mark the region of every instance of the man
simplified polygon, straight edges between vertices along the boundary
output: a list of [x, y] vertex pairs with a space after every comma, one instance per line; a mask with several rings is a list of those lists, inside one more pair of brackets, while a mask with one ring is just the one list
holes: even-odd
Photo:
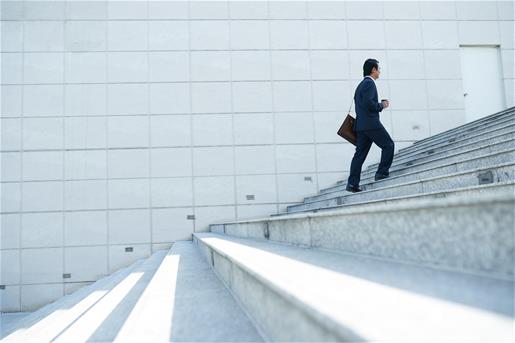
[[384, 109], [389, 107], [389, 100], [383, 100], [379, 103], [375, 80], [379, 78], [380, 72], [379, 61], [372, 59], [367, 59], [363, 66], [363, 74], [364, 78], [360, 83], [356, 89], [354, 97], [356, 116], [354, 127], [357, 136], [356, 149], [354, 156], [351, 163], [350, 172], [347, 185], [346, 190], [350, 192], [359, 192], [363, 190], [359, 188], [360, 178], [363, 164], [373, 142], [382, 149], [381, 160], [375, 175], [375, 181], [389, 177], [389, 169], [393, 161], [394, 147], [394, 143], [390, 136], [382, 124], [379, 119], [379, 113]]

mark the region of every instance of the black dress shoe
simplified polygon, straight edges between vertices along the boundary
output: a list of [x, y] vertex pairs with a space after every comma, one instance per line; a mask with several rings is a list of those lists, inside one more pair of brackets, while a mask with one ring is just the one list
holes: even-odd
[[346, 191], [352, 192], [353, 193], [360, 192], [363, 190], [357, 186], [347, 185], [346, 187]]
[[376, 174], [375, 177], [375, 181], [377, 181], [388, 178], [389, 176], [390, 175], [386, 175]]

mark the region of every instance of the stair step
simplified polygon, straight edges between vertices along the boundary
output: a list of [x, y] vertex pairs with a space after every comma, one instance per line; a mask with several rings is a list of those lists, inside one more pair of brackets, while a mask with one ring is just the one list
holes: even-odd
[[[460, 171], [464, 171], [474, 168], [488, 168], [491, 166], [513, 162], [515, 161], [515, 149], [507, 149], [499, 152], [485, 154], [470, 158], [465, 157], [457, 161], [452, 161], [436, 166], [431, 166], [424, 169], [423, 165], [419, 166], [414, 166], [410, 169], [406, 169], [405, 173], [396, 172], [392, 173], [390, 177], [382, 180], [375, 181], [373, 175], [362, 179], [362, 186], [366, 189], [371, 189], [413, 180], [418, 179], [427, 178], [433, 176], [439, 176]], [[345, 190], [345, 184], [341, 184], [324, 190], [318, 194], [322, 194]]]
[[305, 213], [212, 225], [210, 229], [215, 232], [223, 232], [229, 235], [245, 238], [255, 238], [319, 248], [333, 249], [348, 252], [376, 256], [476, 274], [511, 279], [513, 272], [513, 252], [512, 229], [514, 218], [513, 208], [515, 201], [515, 194], [511, 192], [507, 195], [483, 195], [479, 198], [464, 197], [412, 199], [408, 202], [361, 207], [356, 206], [315, 213]]
[[408, 202], [418, 199], [442, 198], [461, 197], [459, 196], [478, 197], [484, 195], [507, 195], [515, 193], [515, 181], [509, 181], [490, 184], [455, 188], [446, 190], [442, 190], [417, 194], [406, 195], [375, 199], [376, 200], [354, 201], [346, 202], [346, 198], [337, 196], [324, 200], [317, 201], [316, 203], [310, 203], [295, 205], [287, 212], [271, 215], [275, 217], [285, 216], [297, 213], [327, 211], [345, 207], [358, 207], [363, 208], [376, 206], [378, 204], [390, 204]]
[[41, 308], [25, 318], [19, 323], [15, 331], [3, 339], [7, 342], [12, 341], [33, 341], [36, 337], [42, 341], [51, 341], [82, 316], [92, 307], [108, 295], [121, 282], [132, 277], [144, 265], [159, 259], [159, 256], [163, 254], [159, 251], [146, 261], [140, 259], [127, 268], [123, 268], [112, 274], [59, 299], [52, 303]]
[[26, 317], [32, 313], [30, 312], [13, 312], [7, 313], [3, 312], [5, 313], [0, 313], [0, 340], [5, 337], [8, 333], [12, 332], [19, 326], [19, 322]]
[[174, 244], [150, 283], [141, 296], [113, 341], [116, 342], [162, 342], [175, 341], [198, 342], [262, 342], [262, 339], [248, 318], [243, 312], [230, 293], [216, 277], [210, 267], [196, 250], [191, 241], [181, 241]]
[[430, 191], [450, 189], [459, 187], [509, 181], [515, 180], [515, 158], [515, 149], [506, 154], [486, 155], [481, 158], [472, 159], [450, 164], [437, 168], [429, 168], [424, 170], [396, 176], [381, 180], [367, 183], [362, 186], [363, 191], [358, 193], [351, 193], [346, 191], [344, 186], [336, 187], [331, 191], [327, 191], [314, 196], [306, 197], [302, 203], [288, 206], [287, 209], [294, 208], [300, 205], [314, 203], [318, 201], [336, 198], [346, 199], [366, 198], [372, 200], [369, 194], [374, 193], [373, 200], [382, 195], [387, 196], [405, 195], [407, 191], [413, 194], [421, 194]]
[[[465, 168], [477, 167], [477, 168], [515, 161], [514, 154], [515, 149], [512, 147], [507, 147], [500, 145], [492, 148], [488, 147], [477, 149], [470, 151], [466, 154], [456, 154], [435, 159], [435, 160], [419, 163], [400, 169], [390, 171], [390, 177], [386, 179], [375, 181], [374, 175], [366, 175], [362, 174], [360, 185], [369, 185], [375, 183], [386, 182], [395, 178], [413, 175], [416, 173], [435, 175], [439, 175], [459, 170], [458, 167]], [[319, 194], [331, 193], [336, 191], [345, 190], [347, 181], [343, 180], [333, 186], [321, 190]], [[304, 199], [308, 199], [315, 196], [309, 196]]]
[[416, 148], [433, 143], [437, 140], [450, 139], [456, 138], [457, 135], [461, 135], [461, 133], [466, 132], [470, 133], [479, 128], [490, 125], [491, 123], [495, 123], [504, 122], [507, 120], [512, 120], [515, 116], [515, 107], [512, 107], [505, 110], [477, 120], [454, 128], [438, 134], [427, 137], [416, 142], [411, 146], [404, 148], [398, 151], [403, 151], [408, 150], [412, 148]]
[[112, 341], [117, 331], [123, 324], [126, 317], [162, 263], [167, 251], [161, 250], [135, 270], [126, 278], [116, 285], [102, 300], [97, 303], [53, 339], [53, 342], [74, 342], [97, 341]]
[[241, 239], [210, 233], [194, 233], [194, 242], [207, 258], [220, 277], [271, 341], [470, 341], [474, 340], [511, 341], [513, 312], [512, 304], [513, 282], [439, 270], [356, 255], [339, 253], [247, 239]]
[[442, 137], [428, 142], [424, 144], [416, 145], [416, 143], [410, 146], [399, 149], [396, 153], [397, 156], [401, 157], [424, 153], [433, 150], [437, 150], [447, 146], [451, 146], [466, 141], [474, 140], [489, 136], [506, 129], [512, 128], [515, 124], [515, 113], [513, 117], [505, 117], [502, 121], [489, 123], [481, 127], [468, 131], [461, 132], [448, 137]]
[[[392, 167], [408, 163], [415, 163], [437, 157], [449, 155], [463, 151], [465, 151], [482, 146], [490, 145], [505, 141], [511, 140], [515, 138], [515, 124], [505, 129], [499, 130], [486, 136], [469, 138], [463, 142], [457, 143], [450, 145], [445, 145], [439, 148], [435, 148], [412, 154], [401, 156], [395, 155], [392, 165]], [[375, 173], [378, 167], [379, 163], [375, 163], [368, 166], [367, 171], [371, 171]]]
[[22, 326], [6, 338], [5, 342], [16, 341], [78, 342], [93, 341], [98, 342], [187, 341], [225, 342], [230, 341], [263, 342], [262, 338], [230, 294], [217, 279], [207, 263], [202, 259], [190, 241], [174, 243], [171, 249], [158, 251], [146, 260], [141, 260], [131, 266], [93, 284], [79, 290], [44, 307], [23, 320]]
[[[444, 156], [440, 156], [430, 157], [425, 160], [410, 162], [390, 167], [390, 175], [397, 175], [408, 169], [424, 168], [431, 166], [436, 166], [447, 163], [450, 161], [454, 161], [480, 156], [486, 153], [494, 153], [500, 151], [504, 151], [507, 149], [515, 149], [515, 139], [509, 139], [493, 144], [489, 144], [477, 147], [473, 147], [469, 149], [461, 151], [456, 151]], [[376, 170], [367, 170], [362, 173], [362, 179], [374, 177]]]
[[[496, 140], [501, 139], [496, 142], [486, 142], [480, 146], [474, 145], [475, 144], [461, 146], [458, 151], [454, 145], [448, 145], [446, 149], [437, 149], [423, 150], [420, 154], [416, 153], [408, 158], [409, 157], [403, 157], [397, 153], [394, 156], [392, 166], [390, 171], [400, 170], [411, 167], [415, 164], [418, 165], [422, 164], [426, 162], [438, 161], [446, 157], [452, 157], [460, 154], [474, 154], [483, 151], [488, 150], [488, 147], [493, 146], [493, 149], [501, 150], [507, 147], [514, 147], [515, 145], [514, 140], [512, 135], [508, 134], [505, 139], [496, 135], [494, 136], [490, 136], [489, 139]], [[373, 178], [376, 172], [379, 163], [374, 163], [362, 171], [362, 179], [370, 177]], [[333, 186], [323, 189], [322, 192], [333, 187], [346, 184], [347, 180], [338, 180]], [[421, 156], [428, 157], [418, 162], [416, 159]], [[436, 155], [441, 152], [445, 150], [450, 154]], [[426, 152], [433, 151], [430, 155]], [[503, 141], [506, 146], [501, 145]]]

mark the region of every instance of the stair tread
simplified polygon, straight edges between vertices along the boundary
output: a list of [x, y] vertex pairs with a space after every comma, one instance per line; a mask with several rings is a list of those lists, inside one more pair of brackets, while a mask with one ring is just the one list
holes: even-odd
[[[297, 211], [293, 211], [276, 215], [274, 216], [284, 216], [289, 214], [318, 211], [325, 211], [348, 207], [372, 205], [383, 203], [390, 203], [402, 200], [411, 200], [416, 201], [417, 199], [434, 198], [440, 198], [455, 194], [459, 197], [459, 193], [464, 193], [476, 190], [482, 190], [486, 191], [490, 190], [494, 190], [498, 188], [504, 188], [507, 195], [515, 191], [515, 181], [506, 181], [497, 183], [481, 185], [463, 187], [425, 193], [399, 196], [356, 202], [327, 207]], [[304, 204], [300, 202], [300, 204], [291, 206], [300, 206]], [[335, 199], [341, 196], [336, 196], [330, 199]], [[312, 203], [316, 203], [318, 201], [313, 201]], [[320, 202], [325, 200], [317, 200]]]
[[423, 144], [416, 144], [416, 142], [409, 146], [402, 148], [397, 151], [397, 154], [401, 156], [407, 156], [422, 153], [429, 150], [440, 148], [447, 145], [460, 145], [467, 141], [482, 140], [491, 135], [495, 132], [512, 128], [515, 124], [515, 117], [496, 122], [484, 127], [468, 133], [464, 132], [458, 132], [445, 137], [441, 137], [437, 139], [431, 140]]
[[[130, 266], [120, 270], [113, 274], [90, 285], [80, 289], [70, 295], [63, 297], [28, 316], [24, 322], [23, 320], [22, 327], [5, 338], [5, 341], [33, 341], [35, 336], [42, 341], [51, 341], [56, 339], [72, 326], [89, 314], [91, 309], [95, 308], [97, 304], [103, 301], [107, 298], [111, 298], [117, 295], [122, 287], [119, 285], [124, 284], [132, 283], [143, 270], [151, 268], [158, 264], [164, 255], [162, 251], [158, 251], [147, 259], [139, 260]], [[82, 332], [83, 336], [87, 332]]]
[[216, 277], [210, 267], [195, 249], [191, 241], [181, 241], [175, 243], [168, 253], [159, 269], [150, 283], [141, 296], [113, 341], [116, 342], [141, 342], [148, 341], [152, 342], [175, 341], [232, 341], [261, 342], [262, 339], [248, 318], [243, 312], [230, 293]]
[[[472, 205], [486, 203], [490, 203], [494, 201], [511, 201], [515, 200], [515, 192], [508, 192], [505, 194], [486, 195], [481, 197], [460, 197], [448, 198], [444, 197], [440, 198], [426, 198], [416, 199], [412, 202], [404, 203], [377, 203], [374, 210], [379, 211], [390, 211], [410, 209], [413, 210], [429, 207], [444, 207]], [[284, 213], [280, 216], [252, 218], [211, 224], [211, 226], [236, 224], [265, 222], [278, 221], [282, 221], [290, 219], [296, 219], [321, 216], [328, 216], [363, 213], [367, 213], [370, 209], [366, 208], [361, 208], [358, 206], [340, 206], [332, 210], [316, 212], [311, 211], [291, 213]], [[512, 182], [503, 185], [507, 187], [514, 187]]]
[[[472, 139], [471, 137], [466, 138], [462, 141], [458, 141], [450, 145], [446, 145], [442, 144], [441, 146], [428, 148], [427, 150], [415, 151], [411, 153], [407, 154], [401, 154], [397, 151], [396, 157], [400, 160], [408, 160], [413, 157], [417, 159], [428, 157], [438, 154], [448, 152], [465, 147], [469, 146], [473, 146], [479, 143], [491, 140], [496, 139], [503, 136], [513, 136], [515, 133], [515, 124], [510, 126], [513, 128], [508, 131], [493, 135], [489, 135], [495, 131], [490, 131], [481, 136], [481, 138], [475, 136], [476, 140], [465, 142]], [[367, 167], [368, 169], [372, 169], [376, 168], [379, 164], [379, 162], [375, 162]], [[432, 150], [431, 154], [427, 153]]]
[[426, 150], [444, 144], [455, 144], [465, 140], [472, 139], [470, 138], [485, 136], [485, 134], [490, 133], [495, 129], [513, 126], [515, 123], [514, 117], [507, 117], [497, 121], [486, 124], [486, 123], [482, 126], [474, 128], [470, 128], [463, 130], [454, 132], [442, 137], [431, 136], [427, 137], [428, 140], [424, 142], [418, 141], [414, 142], [412, 145], [399, 149], [398, 153], [407, 154], [414, 152]]
[[475, 127], [480, 126], [484, 123], [491, 122], [502, 122], [513, 119], [509, 117], [515, 115], [515, 107], [512, 107], [485, 117], [481, 118], [469, 123], [456, 127], [434, 135], [425, 138], [417, 141], [411, 146], [404, 149], [408, 149], [414, 146], [419, 146], [441, 138], [450, 136], [460, 132], [463, 132]]
[[[291, 206], [291, 207], [306, 204], [310, 204], [333, 198], [342, 197], [347, 197], [360, 196], [364, 194], [383, 191], [386, 189], [393, 189], [420, 183], [426, 183], [446, 178], [457, 177], [462, 175], [478, 173], [485, 171], [507, 167], [515, 167], [515, 161], [512, 163], [507, 163], [494, 166], [489, 166], [465, 170], [453, 173], [445, 174], [412, 181], [407, 181], [381, 187], [369, 189], [366, 189], [366, 185], [371, 185], [366, 183], [362, 192], [354, 193], [345, 192], [343, 188], [328, 192], [321, 193], [317, 195], [309, 197], [306, 201]], [[323, 196], [331, 196], [327, 198], [317, 199], [315, 198], [320, 197]], [[395, 176], [401, 181], [403, 175]], [[394, 180], [394, 177], [390, 178]]]
[[91, 300], [91, 293], [78, 303], [73, 303], [69, 297], [67, 302], [61, 300], [63, 306], [56, 308], [47, 316], [43, 316], [30, 327], [6, 337], [6, 341], [42, 341], [65, 342], [94, 341], [133, 342], [152, 341], [178, 341], [263, 342], [262, 338], [229, 292], [217, 278], [208, 265], [195, 250], [191, 241], [174, 243], [170, 250], [160, 250], [146, 260], [140, 261], [119, 276], [126, 276], [110, 287], [90, 288], [96, 295]]
[[27, 317], [32, 312], [14, 312], [10, 313], [0, 313], [0, 340], [5, 337], [8, 333], [13, 332], [19, 325], [20, 321]]
[[[404, 173], [397, 175], [392, 175], [386, 180], [390, 180], [396, 178], [402, 178], [403, 176], [416, 174], [432, 170], [437, 170], [442, 168], [448, 166], [460, 163], [492, 157], [498, 155], [515, 152], [515, 149], [510, 148], [501, 151], [491, 152], [478, 156], [473, 157], [469, 157], [465, 156], [464, 158], [459, 160], [446, 163], [436, 166], [430, 166], [426, 168]], [[335, 191], [340, 190], [345, 188], [345, 184], [342, 180], [342, 182], [327, 188], [322, 189], [317, 195], [330, 193]], [[362, 181], [371, 181], [363, 184], [370, 184], [378, 182], [383, 182], [383, 180], [373, 181], [373, 176], [366, 176], [362, 178]], [[404, 169], [409, 169], [423, 165], [427, 163], [420, 163], [401, 169], [394, 171], [396, 172], [400, 171]], [[477, 169], [484, 169], [493, 168], [497, 166], [486, 166]], [[317, 196], [315, 195], [310, 197]]]
[[342, 335], [356, 339], [393, 341], [409, 339], [446, 340], [476, 340], [480, 338], [492, 340], [509, 340], [512, 336], [512, 312], [511, 301], [513, 294], [513, 282], [439, 270], [343, 253], [337, 253], [316, 249], [310, 249], [265, 241], [235, 238], [211, 233], [194, 233], [195, 236], [272, 288], [284, 297], [306, 311], [314, 319], [334, 330], [339, 330]]
[[[503, 147], [501, 146], [505, 145], [509, 148], [488, 153], [494, 155], [495, 154], [512, 150], [515, 148], [515, 138], [511, 138], [504, 141], [492, 144], [488, 144], [480, 146], [476, 146], [472, 148], [465, 151], [457, 152], [444, 156], [439, 156], [435, 158], [431, 158], [426, 161], [419, 161], [412, 164], [408, 166], [404, 165], [408, 162], [404, 162], [400, 164], [394, 165], [395, 168], [391, 168], [390, 171], [395, 171], [395, 172], [422, 165], [432, 163], [436, 161], [444, 160], [458, 156], [465, 155], [465, 159], [467, 154], [476, 151], [490, 148], [493, 146]], [[370, 177], [374, 175], [376, 171], [373, 169], [371, 170], [363, 171], [362, 174], [365, 177]], [[395, 162], [395, 156], [394, 159]]]

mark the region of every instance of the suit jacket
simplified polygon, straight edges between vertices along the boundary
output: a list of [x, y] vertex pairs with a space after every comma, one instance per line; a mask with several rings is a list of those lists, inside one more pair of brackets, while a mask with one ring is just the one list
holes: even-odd
[[383, 109], [382, 103], [378, 102], [378, 95], [375, 83], [370, 77], [365, 77], [356, 88], [354, 98], [356, 115], [356, 119], [354, 125], [354, 131], [359, 131], [382, 128], [383, 126], [379, 118], [379, 114]]

